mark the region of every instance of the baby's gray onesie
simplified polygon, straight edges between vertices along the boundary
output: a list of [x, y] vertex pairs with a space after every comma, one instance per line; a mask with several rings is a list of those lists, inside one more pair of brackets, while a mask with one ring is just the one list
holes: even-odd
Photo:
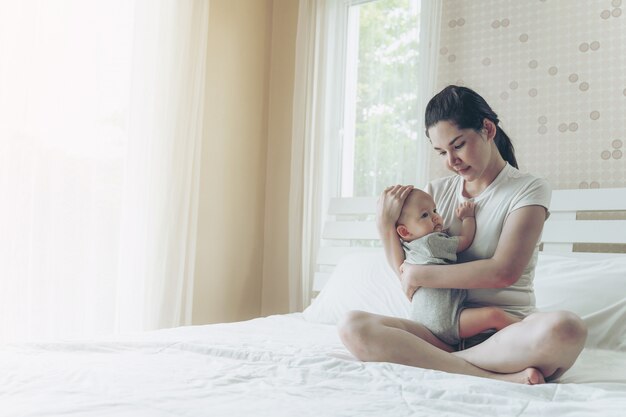
[[[459, 317], [462, 310], [462, 305], [467, 295], [467, 291], [460, 289], [441, 289], [420, 287], [415, 293], [412, 299], [412, 308], [411, 319], [424, 325], [436, 336], [443, 341], [451, 345], [456, 345], [460, 342], [459, 331]], [[457, 259], [456, 253], [459, 242], [458, 237], [451, 237], [444, 233], [435, 232], [409, 242], [402, 242], [405, 253], [407, 263], [416, 264], [454, 264]]]

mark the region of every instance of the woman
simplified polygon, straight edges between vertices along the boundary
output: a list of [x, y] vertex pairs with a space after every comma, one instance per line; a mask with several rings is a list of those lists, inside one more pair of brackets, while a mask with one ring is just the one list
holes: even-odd
[[340, 335], [347, 348], [360, 360], [391, 362], [431, 369], [535, 385], [557, 378], [572, 366], [582, 349], [586, 338], [586, 327], [580, 318], [570, 312], [535, 312], [532, 285], [538, 243], [548, 211], [550, 189], [545, 181], [519, 172], [510, 139], [499, 126], [497, 116], [481, 96], [466, 87], [449, 86], [431, 99], [426, 109], [426, 134], [448, 169], [457, 175], [433, 181], [425, 190], [433, 196], [446, 225], [455, 233], [454, 207], [471, 198], [477, 205], [477, 232], [472, 245], [460, 258], [457, 265], [404, 265], [404, 255], [395, 228], [402, 206], [412, 187], [397, 185], [386, 189], [380, 197], [377, 223], [387, 258], [400, 277], [403, 288], [410, 299], [419, 287], [468, 289], [468, 301], [474, 306], [495, 305], [523, 318], [521, 322], [510, 325], [475, 346], [456, 352], [453, 346], [446, 346], [421, 324], [408, 320], [355, 311], [349, 313], [339, 326]]

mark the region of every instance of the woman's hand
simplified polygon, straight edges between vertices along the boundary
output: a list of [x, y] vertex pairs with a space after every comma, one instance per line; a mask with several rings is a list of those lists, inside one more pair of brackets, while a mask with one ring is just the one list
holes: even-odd
[[400, 267], [405, 259], [404, 251], [401, 245], [400, 238], [396, 231], [396, 223], [399, 217], [405, 201], [413, 187], [410, 185], [406, 186], [396, 185], [385, 189], [378, 200], [376, 217], [378, 230], [385, 252], [386, 259], [396, 274], [400, 277]]
[[415, 284], [415, 280], [416, 276], [419, 271], [420, 267], [416, 265], [404, 262], [400, 267], [400, 274], [401, 283], [403, 291], [410, 301], [412, 299], [415, 293], [421, 286]]
[[404, 186], [400, 185], [394, 185], [386, 188], [380, 196], [378, 200], [377, 211], [377, 226], [381, 234], [386, 231], [393, 229], [395, 230], [395, 225], [400, 215], [404, 202], [413, 188], [412, 184]]

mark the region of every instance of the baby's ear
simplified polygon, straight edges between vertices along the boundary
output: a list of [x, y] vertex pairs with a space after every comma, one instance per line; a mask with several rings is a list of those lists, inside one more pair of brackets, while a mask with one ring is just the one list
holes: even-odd
[[409, 235], [409, 232], [405, 225], [399, 224], [396, 229], [399, 236], [404, 239]]

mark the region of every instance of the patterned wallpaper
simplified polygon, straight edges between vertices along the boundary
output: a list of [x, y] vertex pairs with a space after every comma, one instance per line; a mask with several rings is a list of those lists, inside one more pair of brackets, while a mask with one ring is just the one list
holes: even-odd
[[[499, 116], [501, 125], [513, 140], [521, 170], [547, 178], [555, 189], [626, 187], [626, 5], [620, 0], [480, 0], [444, 0], [439, 57], [438, 90], [451, 83], [465, 85], [474, 89], [484, 96]], [[447, 174], [437, 156], [433, 155], [431, 166], [431, 178]]]

